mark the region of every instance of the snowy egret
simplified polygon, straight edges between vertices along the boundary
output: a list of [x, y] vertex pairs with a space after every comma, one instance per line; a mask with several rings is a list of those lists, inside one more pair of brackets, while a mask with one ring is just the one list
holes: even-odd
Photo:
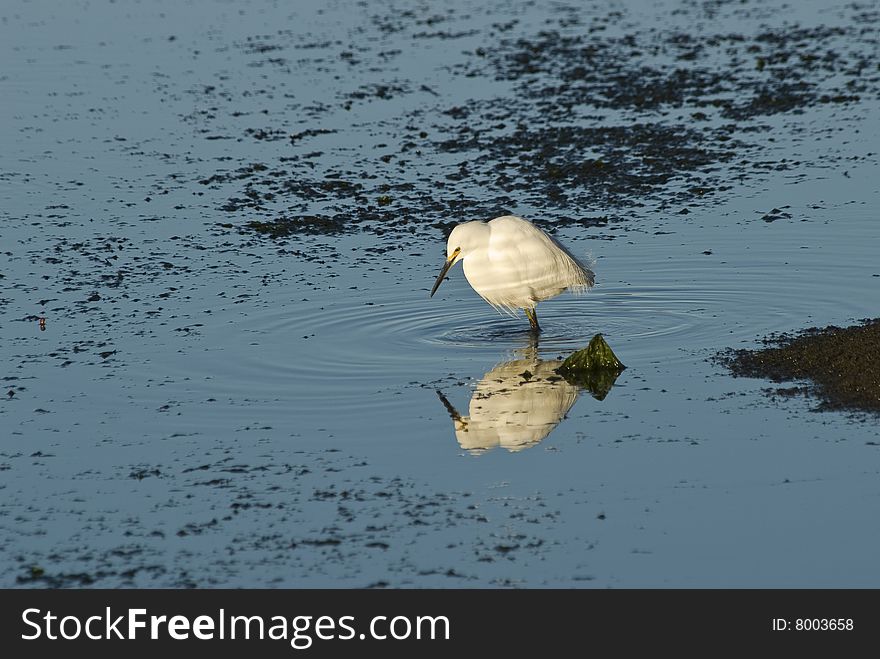
[[524, 309], [533, 332], [540, 332], [535, 308], [538, 302], [557, 296], [566, 290], [582, 293], [594, 285], [594, 273], [558, 242], [527, 220], [513, 216], [502, 216], [488, 222], [474, 221], [463, 223], [454, 227], [447, 241], [447, 259], [430, 293], [432, 297], [450, 269], [457, 262], [462, 261], [465, 277], [473, 289], [488, 303], [497, 309], [513, 313], [516, 309]]

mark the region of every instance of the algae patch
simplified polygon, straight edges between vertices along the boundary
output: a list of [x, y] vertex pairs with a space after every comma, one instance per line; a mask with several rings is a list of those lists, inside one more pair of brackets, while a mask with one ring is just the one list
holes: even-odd
[[597, 400], [603, 400], [614, 384], [621, 372], [626, 368], [614, 353], [601, 334], [596, 334], [585, 348], [575, 352], [565, 359], [556, 372], [568, 382], [588, 390]]
[[819, 410], [848, 410], [880, 413], [880, 319], [863, 320], [860, 324], [843, 328], [834, 326], [807, 329], [795, 334], [775, 335], [762, 340], [769, 347], [753, 350], [729, 350], [716, 355], [716, 360], [728, 368], [734, 376], [764, 378], [777, 382], [790, 381], [809, 381], [810, 386], [769, 390], [773, 395], [791, 396], [803, 393], [820, 398]]
[[345, 231], [344, 221], [338, 217], [333, 217], [313, 215], [314, 216], [284, 217], [269, 221], [252, 220], [247, 223], [247, 227], [256, 233], [268, 236], [275, 239], [286, 238], [296, 234], [327, 235], [338, 234]]

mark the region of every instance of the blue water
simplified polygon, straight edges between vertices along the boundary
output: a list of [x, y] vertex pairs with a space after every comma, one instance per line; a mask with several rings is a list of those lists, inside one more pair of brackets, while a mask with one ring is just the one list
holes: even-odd
[[[604, 226], [561, 228], [556, 237], [594, 262], [598, 285], [585, 297], [563, 296], [538, 307], [545, 334], [531, 347], [526, 320], [498, 314], [476, 296], [457, 267], [434, 298], [427, 297], [446, 247], [440, 230], [294, 237], [282, 243], [223, 227], [288, 212], [318, 212], [336, 202], [287, 199], [231, 215], [218, 208], [240, 188], [197, 181], [251, 163], [309, 154], [319, 171], [349, 164], [368, 178], [384, 152], [394, 152], [417, 115], [426, 127], [446, 121], [441, 109], [486, 98], [501, 105], [519, 103], [515, 83], [457, 73], [502, 16], [518, 19], [512, 34], [531, 35], [560, 14], [554, 9], [510, 1], [471, 11], [451, 3], [434, 23], [401, 17], [391, 4], [218, 3], [201, 0], [190, 3], [9, 3], [1, 10], [0, 297], [0, 545], [5, 586], [613, 586], [878, 586], [880, 459], [877, 419], [813, 411], [815, 400], [768, 398], [766, 381], [733, 378], [710, 358], [722, 348], [752, 347], [766, 334], [874, 317], [880, 305], [876, 170], [880, 141], [876, 95], [771, 116], [745, 158], [790, 159], [800, 165], [743, 179], [717, 165], [730, 190], [680, 209], [651, 199]], [[510, 360], [554, 361], [581, 347], [601, 332], [627, 367], [603, 401], [583, 393], [529, 442], [463, 446], [437, 390], [465, 417]], [[851, 15], [813, 3], [791, 8], [722, 6], [693, 30], [754, 32], [766, 25], [846, 23]], [[393, 178], [424, 187], [459, 168], [457, 154], [428, 153], [390, 161]], [[688, 20], [669, 3], [630, 9], [610, 30]], [[332, 129], [297, 143], [246, 139], [242, 130], [270, 126], [289, 132]], [[346, 100], [352, 90], [379, 83], [401, 88], [388, 98]], [[537, 220], [547, 214], [537, 194], [506, 209]], [[481, 196], [480, 184], [465, 179], [435, 194]], [[413, 221], [466, 220], [425, 205]], [[543, 394], [516, 402], [537, 416]], [[600, 3], [574, 10], [585, 17], [609, 11]], [[767, 223], [762, 216], [779, 207], [791, 217]], [[413, 37], [442, 27], [454, 38]], [[598, 207], [572, 209], [570, 214], [602, 215]], [[671, 191], [690, 185], [684, 176], [666, 184]], [[603, 121], [633, 121], [610, 110]], [[253, 53], [258, 43], [284, 46]], [[494, 417], [516, 426], [514, 413]]]

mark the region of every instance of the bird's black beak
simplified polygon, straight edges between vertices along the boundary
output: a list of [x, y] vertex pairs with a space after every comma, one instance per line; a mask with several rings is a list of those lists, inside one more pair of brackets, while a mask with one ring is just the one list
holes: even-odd
[[461, 249], [456, 249], [447, 259], [433, 286], [429, 297], [432, 297], [442, 282], [448, 271], [455, 262], [460, 250]]

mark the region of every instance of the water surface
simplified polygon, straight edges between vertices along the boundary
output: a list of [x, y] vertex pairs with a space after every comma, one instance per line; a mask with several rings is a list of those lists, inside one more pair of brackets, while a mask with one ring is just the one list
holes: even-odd
[[[460, 3], [404, 11], [392, 3], [214, 3], [12, 3], [0, 12], [4, 59], [0, 301], [0, 486], [3, 496], [0, 536], [6, 586], [584, 586], [878, 586], [880, 459], [876, 419], [812, 411], [816, 401], [768, 399], [765, 381], [732, 378], [709, 358], [726, 347], [751, 347], [765, 334], [874, 316], [880, 303], [876, 167], [880, 145], [876, 62], [877, 8], [741, 3], [540, 6], [504, 1], [476, 11]], [[533, 345], [526, 320], [496, 313], [472, 292], [458, 267], [432, 300], [427, 296], [444, 256], [446, 226], [511, 212], [544, 222], [572, 250], [594, 260], [598, 285], [585, 297], [564, 296], [541, 304], [542, 339]], [[549, 366], [602, 333], [627, 367], [602, 401], [549, 378]], [[291, 235], [273, 239], [248, 226], [283, 218], [293, 221]]]

